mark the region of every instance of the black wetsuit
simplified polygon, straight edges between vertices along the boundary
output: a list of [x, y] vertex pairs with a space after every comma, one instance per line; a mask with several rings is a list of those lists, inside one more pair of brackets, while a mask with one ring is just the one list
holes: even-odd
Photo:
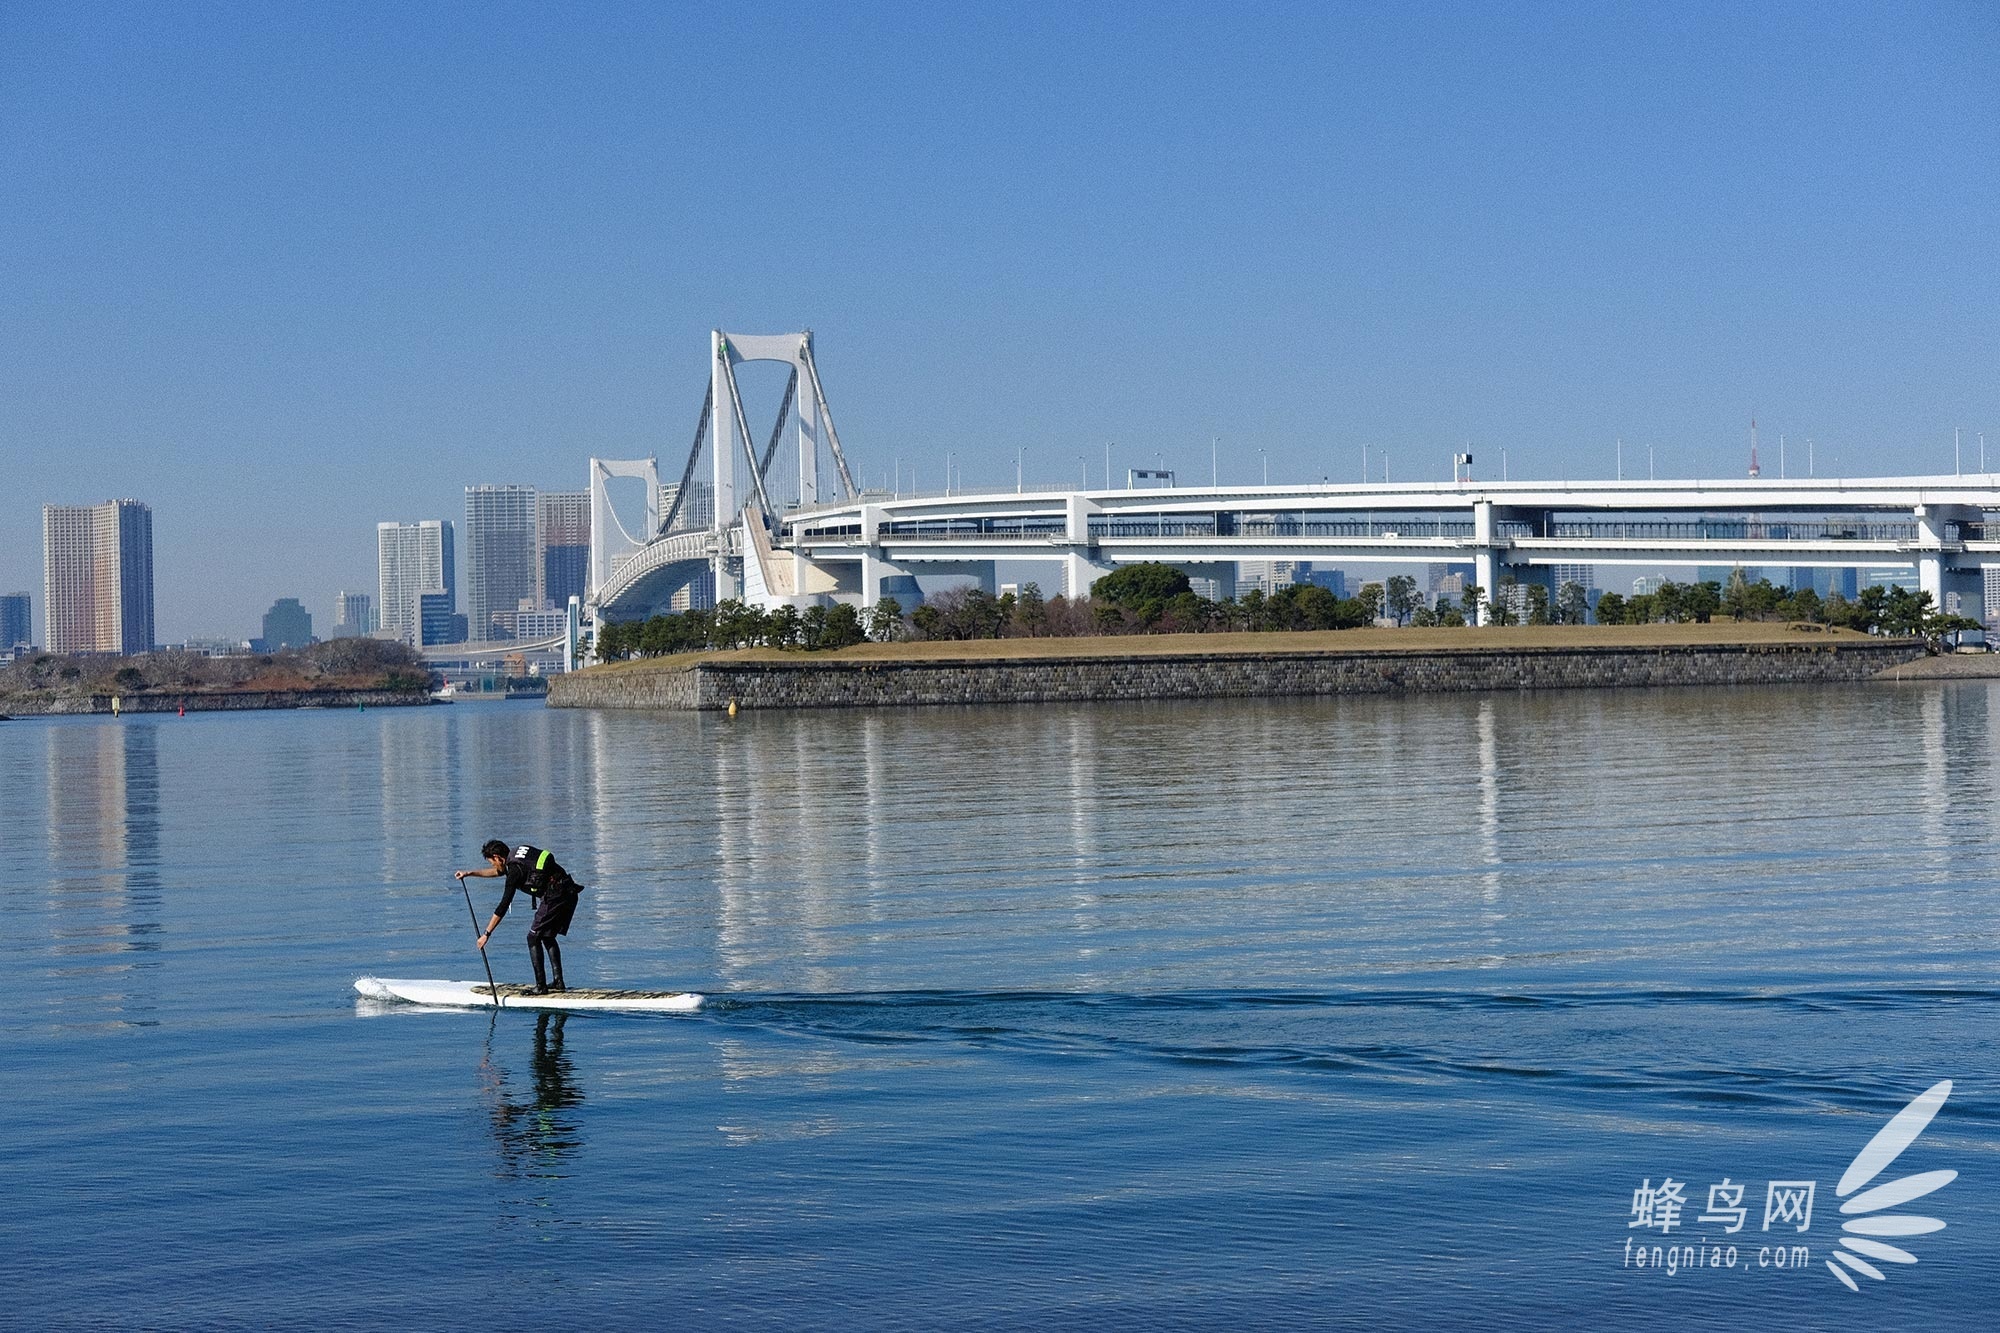
[[503, 919], [517, 890], [524, 892], [537, 903], [527, 936], [537, 986], [548, 986], [543, 956], [546, 949], [555, 987], [563, 989], [564, 981], [557, 937], [568, 932], [582, 887], [558, 864], [549, 852], [527, 845], [512, 847], [505, 863], [505, 889], [494, 911], [495, 919]]

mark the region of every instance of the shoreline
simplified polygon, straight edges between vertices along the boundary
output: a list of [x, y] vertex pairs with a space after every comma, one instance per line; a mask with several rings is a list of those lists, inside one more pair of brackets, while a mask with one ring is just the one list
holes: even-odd
[[372, 689], [306, 689], [127, 694], [96, 693], [57, 698], [8, 697], [0, 700], [0, 712], [15, 718], [65, 716], [113, 715], [112, 698], [118, 699], [120, 713], [172, 714], [184, 709], [188, 712], [246, 711], [428, 706], [437, 703], [426, 693]]
[[1869, 681], [1900, 670], [1917, 679], [1912, 664], [1927, 657], [1922, 641], [1762, 625], [1520, 628], [1506, 630], [1376, 631], [871, 644], [823, 655], [754, 649], [612, 663], [552, 680], [548, 706], [691, 711], [1186, 699]]

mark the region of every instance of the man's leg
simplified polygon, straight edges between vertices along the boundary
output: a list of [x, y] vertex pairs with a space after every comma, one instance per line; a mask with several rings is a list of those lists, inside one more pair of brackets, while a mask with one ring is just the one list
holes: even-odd
[[551, 933], [544, 942], [548, 955], [551, 973], [550, 988], [555, 991], [561, 992], [566, 990], [560, 953], [557, 936]]
[[543, 959], [543, 943], [537, 935], [531, 932], [528, 937], [532, 966], [535, 978], [535, 993], [546, 993], [548, 988]]

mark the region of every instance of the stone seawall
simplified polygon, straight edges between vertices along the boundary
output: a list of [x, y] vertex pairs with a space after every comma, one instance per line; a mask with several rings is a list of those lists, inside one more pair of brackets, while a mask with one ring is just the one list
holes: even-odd
[[1536, 689], [1854, 682], [1924, 656], [1920, 641], [1897, 640], [1628, 647], [1333, 651], [1287, 653], [1102, 656], [942, 662], [819, 659], [700, 662], [672, 669], [587, 671], [553, 679], [548, 703], [557, 707], [723, 710], [732, 700], [749, 709], [1189, 699]]
[[[422, 691], [328, 690], [258, 691], [170, 694], [117, 695], [122, 713], [176, 713], [184, 707], [188, 712], [318, 708], [341, 709], [427, 705], [436, 702]], [[98, 694], [55, 698], [0, 698], [0, 712], [17, 716], [53, 716], [111, 714], [113, 694]]]

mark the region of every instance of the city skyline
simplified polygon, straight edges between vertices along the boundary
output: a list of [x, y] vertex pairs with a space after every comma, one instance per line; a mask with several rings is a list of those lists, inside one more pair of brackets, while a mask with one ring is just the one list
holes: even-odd
[[[1894, 12], [1848, 3], [1786, 10], [1438, 6], [1418, 13], [1288, 6], [1234, 15], [1163, 6], [1140, 24], [1086, 11], [778, 10], [721, 15], [690, 63], [673, 16], [637, 6], [461, 18], [364, 4], [340, 18], [312, 13], [10, 10], [4, 32], [23, 59], [0, 96], [0, 275], [20, 314], [0, 329], [0, 432], [11, 481], [1, 512], [0, 588], [40, 587], [35, 507], [141, 494], [160, 512], [160, 637], [252, 632], [258, 610], [288, 595], [327, 615], [335, 591], [371, 582], [367, 528], [387, 516], [460, 514], [462, 487], [491, 481], [574, 491], [590, 457], [678, 456], [701, 399], [707, 330], [813, 329], [847, 449], [869, 485], [900, 471], [936, 486], [950, 455], [966, 486], [1062, 481], [1101, 461], [1207, 477], [1212, 443], [1225, 482], [1349, 475], [1442, 476], [1468, 447], [1485, 475], [1605, 477], [1652, 456], [1661, 477], [1740, 475], [1756, 417], [1765, 475], [1811, 438], [1819, 475], [1946, 473], [2000, 441], [1993, 321], [2000, 276], [1989, 240], [2000, 117], [1986, 76], [2000, 21], [1988, 7], [1943, 5]], [[803, 118], [785, 125], [712, 113], [765, 75], [766, 51], [798, 43], [818, 53]], [[745, 394], [774, 405], [783, 383], [746, 367]], [[817, 181], [802, 224], [796, 182]]]

